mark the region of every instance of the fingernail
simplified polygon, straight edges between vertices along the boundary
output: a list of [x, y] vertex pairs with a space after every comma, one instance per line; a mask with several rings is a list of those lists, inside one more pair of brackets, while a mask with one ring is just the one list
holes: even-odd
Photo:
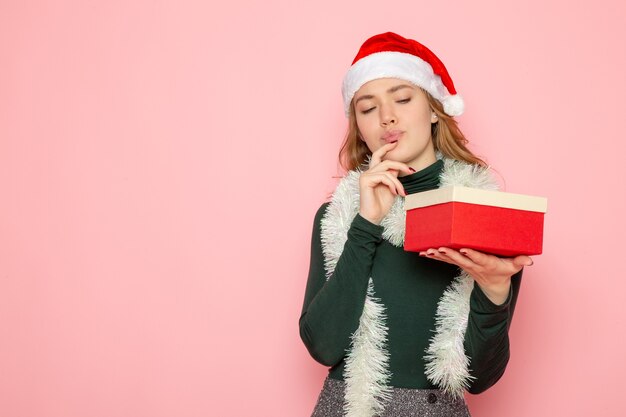
[[462, 249], [460, 251], [458, 251], [464, 255], [467, 255], [467, 251]]
[[438, 252], [441, 253], [445, 254], [446, 253], [445, 250], [441, 249], [439, 249]]
[[416, 172], [416, 170], [411, 167], [408, 168], [413, 172]]
[[528, 265], [531, 266], [535, 263], [534, 262], [531, 258], [531, 263]]

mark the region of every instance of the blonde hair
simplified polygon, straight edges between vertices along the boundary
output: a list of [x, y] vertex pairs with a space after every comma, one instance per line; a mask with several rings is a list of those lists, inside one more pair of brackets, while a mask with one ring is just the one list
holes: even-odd
[[[426, 91], [420, 88], [425, 93], [431, 108], [438, 116], [438, 122], [431, 124], [431, 134], [435, 150], [440, 152], [446, 157], [482, 166], [488, 166], [485, 162], [470, 151], [465, 145], [469, 142], [459, 128], [456, 120], [444, 112], [442, 104]], [[354, 99], [350, 104], [349, 124], [345, 138], [339, 153], [339, 164], [347, 171], [353, 170], [365, 163], [368, 157], [371, 153], [365, 142], [359, 139], [359, 133], [355, 114]]]

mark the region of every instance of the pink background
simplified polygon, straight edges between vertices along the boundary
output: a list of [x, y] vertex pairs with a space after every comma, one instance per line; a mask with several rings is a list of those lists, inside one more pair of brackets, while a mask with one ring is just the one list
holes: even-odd
[[185, 1], [1, 1], [0, 8], [0, 416], [310, 416], [327, 370], [309, 356], [297, 333], [308, 268], [313, 215], [335, 183], [336, 157], [346, 124], [342, 111], [340, 83], [360, 44], [371, 35], [390, 30], [422, 41], [443, 59], [468, 107], [459, 119], [475, 150], [504, 176], [507, 191], [548, 196], [544, 251], [527, 270], [511, 333], [512, 359], [500, 383], [480, 396], [467, 395], [474, 416], [623, 416], [623, 376], [626, 372], [624, 278], [624, 127], [626, 4], [620, 0], [584, 2], [529, 0], [512, 3], [497, 1], [447, 2], [314, 1], [227, 2]]

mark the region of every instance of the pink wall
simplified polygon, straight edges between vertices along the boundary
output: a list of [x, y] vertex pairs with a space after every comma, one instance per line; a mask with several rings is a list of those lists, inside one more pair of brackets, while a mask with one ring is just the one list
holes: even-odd
[[500, 384], [480, 396], [467, 396], [474, 416], [623, 416], [621, 378], [626, 372], [624, 326], [623, 236], [625, 232], [622, 159], [624, 153], [623, 104], [626, 93], [625, 2], [616, 0], [585, 2], [529, 0], [510, 5], [499, 1], [445, 2], [241, 2], [119, 1], [1, 1], [0, 7], [0, 412], [1, 416], [307, 416], [315, 403], [326, 369], [312, 360], [299, 339], [297, 324], [306, 282], [313, 215], [334, 183], [336, 156], [345, 127], [340, 94], [340, 82], [363, 39], [388, 30], [421, 40], [443, 58], [468, 106], [460, 121], [475, 149], [506, 177], [508, 191], [548, 196], [544, 254], [528, 268], [511, 333], [513, 358]]

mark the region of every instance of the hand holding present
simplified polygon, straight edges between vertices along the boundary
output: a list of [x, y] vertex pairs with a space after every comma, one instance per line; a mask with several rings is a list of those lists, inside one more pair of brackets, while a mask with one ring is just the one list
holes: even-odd
[[503, 304], [506, 300], [509, 293], [511, 276], [518, 272], [525, 266], [530, 266], [534, 263], [529, 256], [521, 255], [510, 258], [503, 258], [471, 249], [466, 248], [462, 248], [458, 251], [445, 247], [441, 247], [437, 249], [431, 248], [426, 251], [419, 252], [419, 255], [453, 264], [458, 266], [468, 273], [476, 282], [491, 301], [497, 305]]

